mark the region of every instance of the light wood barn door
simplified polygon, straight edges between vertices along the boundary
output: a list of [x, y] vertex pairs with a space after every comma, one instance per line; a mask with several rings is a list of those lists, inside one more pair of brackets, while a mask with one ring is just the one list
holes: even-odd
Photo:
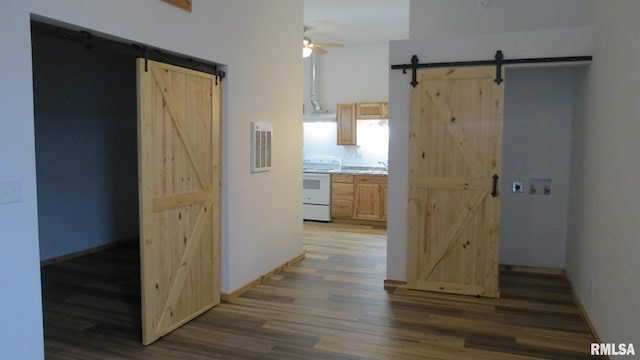
[[495, 85], [495, 67], [420, 70], [417, 75], [418, 86], [411, 89], [411, 102], [409, 150], [409, 192], [407, 260], [407, 286], [414, 289], [491, 297], [498, 297], [498, 246], [500, 215], [500, 196], [492, 196], [493, 176], [501, 174], [502, 133], [504, 85]]
[[143, 59], [138, 59], [138, 110], [140, 226], [142, 309], [142, 329], [143, 343], [148, 344], [184, 324], [219, 303], [221, 283], [220, 270], [220, 113], [220, 88], [212, 75], [151, 61], [146, 72]]

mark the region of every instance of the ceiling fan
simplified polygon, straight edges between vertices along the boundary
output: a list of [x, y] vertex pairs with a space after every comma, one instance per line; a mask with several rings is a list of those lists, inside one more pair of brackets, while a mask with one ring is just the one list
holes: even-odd
[[323, 48], [343, 48], [344, 46], [343, 44], [333, 43], [313, 43], [309, 37], [303, 37], [303, 48], [302, 50], [304, 58], [308, 57], [314, 52], [319, 55], [325, 54], [328, 52]]

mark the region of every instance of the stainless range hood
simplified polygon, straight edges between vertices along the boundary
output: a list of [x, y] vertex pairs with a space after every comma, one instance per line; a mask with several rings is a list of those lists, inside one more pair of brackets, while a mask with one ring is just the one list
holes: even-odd
[[328, 113], [324, 111], [320, 102], [318, 92], [318, 83], [316, 75], [318, 66], [317, 61], [317, 55], [314, 51], [310, 56], [310, 101], [313, 107], [313, 110], [311, 114], [307, 114], [303, 116], [303, 122], [336, 122], [336, 114]]
[[307, 114], [303, 116], [303, 121], [306, 122], [335, 122], [337, 121], [336, 116], [336, 114], [330, 113], [325, 113], [321, 114]]

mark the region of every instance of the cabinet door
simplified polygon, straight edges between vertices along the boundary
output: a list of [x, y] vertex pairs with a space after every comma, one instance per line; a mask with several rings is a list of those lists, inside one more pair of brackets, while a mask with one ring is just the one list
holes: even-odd
[[338, 104], [337, 109], [337, 145], [356, 145], [357, 141], [356, 134], [356, 113], [355, 109], [356, 107], [354, 103], [348, 104]]
[[383, 111], [382, 110], [382, 102], [369, 102], [365, 103], [357, 103], [357, 119], [381, 119]]
[[382, 114], [381, 118], [384, 119], [388, 119], [389, 117], [389, 113], [388, 102], [383, 102], [382, 105]]
[[380, 208], [381, 218], [385, 220], [387, 219], [387, 196], [388, 186], [386, 185], [381, 185], [380, 196]]
[[362, 183], [355, 185], [354, 204], [354, 218], [370, 220], [380, 220], [380, 184], [370, 184]]

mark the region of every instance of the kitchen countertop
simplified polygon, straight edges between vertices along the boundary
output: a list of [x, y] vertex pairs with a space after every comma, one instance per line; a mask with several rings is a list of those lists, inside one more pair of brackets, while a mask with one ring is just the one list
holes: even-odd
[[315, 169], [311, 171], [307, 169], [303, 170], [304, 172], [323, 173], [331, 174], [348, 175], [384, 176], [388, 176], [388, 170], [384, 168], [380, 167], [371, 167], [349, 166], [344, 166], [339, 170], [335, 169], [329, 170], [325, 170]]

